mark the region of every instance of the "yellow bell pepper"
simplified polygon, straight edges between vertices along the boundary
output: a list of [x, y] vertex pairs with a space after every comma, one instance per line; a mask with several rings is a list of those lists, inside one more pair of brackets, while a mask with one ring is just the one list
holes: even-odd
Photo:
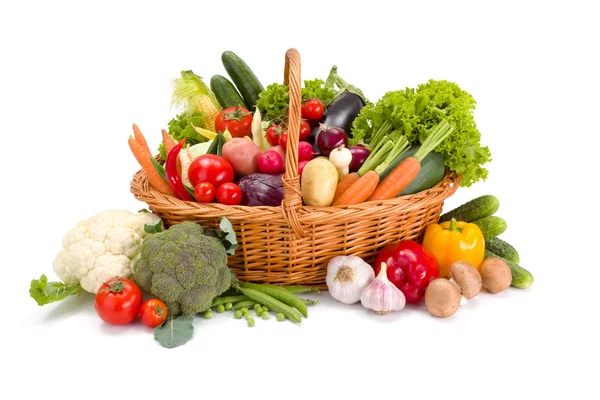
[[479, 227], [472, 223], [453, 220], [447, 221], [440, 224], [430, 224], [426, 229], [423, 241], [423, 245], [425, 249], [434, 255], [438, 262], [440, 269], [440, 277], [449, 277], [449, 268], [452, 263], [456, 261], [467, 261], [478, 270], [483, 262], [485, 250], [485, 241], [482, 233]]

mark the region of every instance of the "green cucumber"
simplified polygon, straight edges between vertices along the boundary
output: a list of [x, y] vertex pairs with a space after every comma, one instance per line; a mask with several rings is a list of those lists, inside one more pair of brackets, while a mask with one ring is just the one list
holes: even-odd
[[507, 225], [505, 220], [499, 217], [495, 216], [490, 216], [481, 218], [470, 222], [476, 224], [480, 229], [485, 239], [489, 239], [497, 236], [503, 233], [507, 229]]
[[253, 72], [243, 60], [232, 51], [225, 51], [222, 55], [222, 62], [227, 72], [243, 98], [250, 111], [253, 110], [260, 93], [264, 91], [264, 87]]
[[231, 81], [230, 81], [225, 77], [221, 75], [214, 75], [210, 81], [210, 86], [221, 106], [224, 109], [235, 106], [239, 106], [248, 109], [248, 108], [242, 97], [237, 90]]
[[486, 249], [485, 254], [485, 258], [494, 257], [500, 258], [505, 261], [508, 265], [511, 271], [512, 277], [511, 286], [516, 288], [525, 289], [530, 287], [534, 283], [534, 278], [532, 274], [527, 270], [516, 263], [500, 256]]
[[[420, 169], [418, 174], [411, 182], [398, 196], [407, 195], [417, 193], [430, 188], [434, 186], [442, 180], [445, 174], [445, 166], [443, 156], [436, 152], [432, 151], [422, 160]], [[396, 159], [384, 170], [380, 176], [380, 181], [384, 179], [395, 167], [406, 158], [410, 156], [413, 156], [420, 147], [420, 145], [414, 145]]]
[[499, 208], [500, 204], [498, 199], [492, 195], [483, 195], [468, 202], [444, 214], [440, 217], [439, 222], [450, 221], [453, 217], [458, 221], [470, 222], [493, 215]]
[[520, 261], [519, 255], [516, 249], [512, 245], [501, 239], [497, 237], [493, 237], [485, 240], [485, 248], [491, 252], [500, 256], [506, 259], [518, 264]]

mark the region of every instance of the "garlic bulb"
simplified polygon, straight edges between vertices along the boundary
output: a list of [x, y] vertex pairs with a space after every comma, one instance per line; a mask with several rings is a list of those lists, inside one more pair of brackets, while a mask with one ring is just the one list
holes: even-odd
[[335, 299], [345, 304], [353, 304], [361, 300], [361, 294], [364, 288], [372, 282], [375, 277], [374, 271], [372, 267], [357, 256], [337, 256], [330, 260], [327, 270], [326, 283], [331, 296]]
[[380, 315], [384, 315], [388, 314], [392, 311], [398, 311], [404, 308], [406, 302], [404, 294], [392, 283], [387, 279], [387, 267], [386, 263], [382, 263], [380, 271], [378, 275], [361, 294], [361, 302], [363, 306], [374, 311]]

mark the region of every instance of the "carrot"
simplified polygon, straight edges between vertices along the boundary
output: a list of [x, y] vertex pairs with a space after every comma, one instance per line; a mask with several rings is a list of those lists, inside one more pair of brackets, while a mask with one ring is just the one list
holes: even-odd
[[342, 179], [337, 185], [333, 200], [334, 203], [353, 183], [354, 183], [361, 177], [355, 172], [345, 175]]
[[356, 204], [366, 201], [372, 194], [376, 188], [379, 182], [379, 175], [371, 169], [359, 178], [353, 183], [333, 202], [332, 206], [338, 206]]
[[150, 159], [149, 151], [148, 147], [145, 147], [138, 142], [134, 137], [130, 136], [128, 140], [129, 147], [148, 178], [149, 184], [161, 193], [174, 196], [174, 192], [170, 187], [160, 176], [154, 167]]
[[434, 127], [417, 152], [412, 157], [408, 157], [395, 167], [392, 171], [377, 187], [368, 199], [369, 201], [378, 200], [385, 200], [394, 198], [405, 188], [409, 185], [418, 174], [421, 167], [421, 161], [453, 131], [453, 128], [444, 120]]
[[135, 139], [136, 142], [146, 150], [148, 156], [152, 156], [146, 140], [138, 126], [134, 123], [133, 124], [133, 131]]
[[383, 200], [390, 199], [397, 196], [419, 173], [421, 166], [420, 161], [414, 157], [409, 156], [400, 163], [377, 187], [369, 198], [368, 200]]
[[164, 128], [161, 132], [162, 133], [163, 143], [165, 148], [166, 154], [169, 154], [172, 148], [176, 146], [177, 143], [175, 141], [168, 133]]

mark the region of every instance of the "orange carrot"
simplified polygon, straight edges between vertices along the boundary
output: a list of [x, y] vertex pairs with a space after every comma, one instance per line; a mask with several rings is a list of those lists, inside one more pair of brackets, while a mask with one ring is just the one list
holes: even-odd
[[373, 193], [379, 182], [379, 176], [374, 170], [370, 170], [353, 183], [333, 202], [332, 206], [338, 206], [356, 204], [366, 201], [371, 195]]
[[377, 187], [369, 198], [368, 200], [386, 200], [396, 197], [405, 188], [409, 185], [418, 174], [422, 165], [419, 160], [413, 157], [407, 157], [390, 172]]
[[168, 155], [172, 148], [176, 146], [177, 143], [175, 141], [168, 133], [167, 131], [163, 129], [161, 133], [162, 133], [163, 142], [165, 149], [167, 155]]
[[353, 183], [354, 183], [361, 177], [355, 172], [345, 175], [342, 179], [337, 185], [333, 200], [334, 203]]
[[134, 123], [133, 124], [133, 131], [135, 139], [135, 141], [147, 151], [147, 155], [151, 157], [151, 153], [146, 140], [138, 126]]
[[174, 192], [170, 187], [160, 176], [150, 160], [149, 149], [138, 142], [134, 138], [130, 136], [128, 142], [131, 151], [146, 174], [151, 185], [153, 187], [161, 193], [168, 195], [174, 196]]

